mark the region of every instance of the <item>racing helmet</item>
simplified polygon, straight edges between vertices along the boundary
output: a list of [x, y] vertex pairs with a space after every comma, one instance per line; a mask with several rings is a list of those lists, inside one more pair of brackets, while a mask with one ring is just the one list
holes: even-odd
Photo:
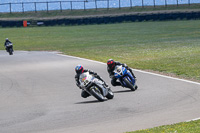
[[8, 41], [10, 39], [6, 38], [5, 41]]
[[115, 61], [113, 59], [109, 59], [107, 62], [107, 66], [111, 69], [114, 69], [115, 65]]
[[77, 65], [75, 68], [76, 73], [78, 74], [82, 74], [84, 71], [84, 69], [82, 65]]

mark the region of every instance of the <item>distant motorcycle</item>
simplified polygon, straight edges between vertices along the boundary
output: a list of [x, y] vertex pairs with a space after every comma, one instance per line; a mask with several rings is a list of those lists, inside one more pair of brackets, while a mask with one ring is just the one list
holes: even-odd
[[103, 82], [100, 80], [94, 77], [93, 75], [89, 74], [89, 72], [86, 72], [81, 74], [79, 79], [80, 85], [80, 87], [88, 93], [93, 96], [98, 100], [101, 101], [105, 101], [107, 97], [107, 99], [113, 99], [114, 95], [111, 89], [105, 86], [104, 82]]
[[125, 87], [129, 88], [133, 91], [134, 91], [139, 87], [136, 85], [136, 81], [133, 76], [126, 68], [121, 65], [117, 65], [116, 67], [115, 65], [114, 75], [120, 82], [123, 87]]
[[6, 51], [10, 54], [8, 55], [13, 55], [13, 44], [11, 43], [7, 43], [6, 46]]

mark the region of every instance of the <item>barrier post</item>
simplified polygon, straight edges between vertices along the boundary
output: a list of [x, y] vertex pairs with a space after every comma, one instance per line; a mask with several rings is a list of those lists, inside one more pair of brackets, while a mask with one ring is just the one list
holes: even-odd
[[24, 14], [24, 3], [22, 1], [22, 11]]
[[48, 2], [46, 2], [47, 10], [47, 14], [49, 11]]
[[95, 0], [95, 5], [97, 11], [97, 0]]
[[73, 7], [72, 6], [72, 1], [70, 1], [71, 7], [71, 12]]
[[85, 0], [84, 3], [84, 12], [86, 9]]
[[36, 14], [37, 10], [36, 2], [34, 2], [35, 8], [35, 12]]
[[107, 10], [109, 10], [109, 0], [107, 0]]
[[119, 9], [121, 9], [121, 1], [119, 0]]
[[142, 8], [144, 8], [144, 1], [142, 0]]
[[11, 7], [12, 9], [11, 4], [12, 3], [9, 3], [10, 7], [10, 13], [12, 13]]
[[62, 2], [60, 0], [60, 12], [62, 12]]

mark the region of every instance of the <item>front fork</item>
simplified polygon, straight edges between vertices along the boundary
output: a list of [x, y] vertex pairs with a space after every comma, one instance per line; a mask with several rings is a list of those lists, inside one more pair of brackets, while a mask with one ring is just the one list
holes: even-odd
[[127, 72], [127, 75], [125, 75], [119, 79], [120, 83], [124, 86], [126, 86], [123, 81], [124, 78], [129, 78], [134, 86], [135, 84], [135, 80], [130, 72]]

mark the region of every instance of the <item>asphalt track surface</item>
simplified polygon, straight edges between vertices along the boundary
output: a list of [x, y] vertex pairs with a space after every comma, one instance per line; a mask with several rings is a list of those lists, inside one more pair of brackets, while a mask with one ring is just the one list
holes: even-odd
[[137, 77], [137, 83], [139, 87], [137, 91], [133, 92], [126, 88], [118, 87], [112, 87], [115, 96], [114, 99], [103, 102], [98, 102], [93, 96], [85, 99], [80, 96], [81, 90], [76, 87], [74, 77], [75, 73], [74, 69], [76, 65], [81, 64], [85, 67], [95, 71], [110, 85], [110, 80], [107, 73], [105, 64], [93, 61], [67, 56], [63, 56], [53, 52], [37, 52], [15, 51], [14, 55], [10, 56], [4, 51], [0, 51], [0, 133], [123, 133], [123, 132], [149, 128], [161, 125], [171, 124], [198, 118], [200, 117], [200, 84], [198, 83], [180, 80], [135, 70], [133, 71]]

